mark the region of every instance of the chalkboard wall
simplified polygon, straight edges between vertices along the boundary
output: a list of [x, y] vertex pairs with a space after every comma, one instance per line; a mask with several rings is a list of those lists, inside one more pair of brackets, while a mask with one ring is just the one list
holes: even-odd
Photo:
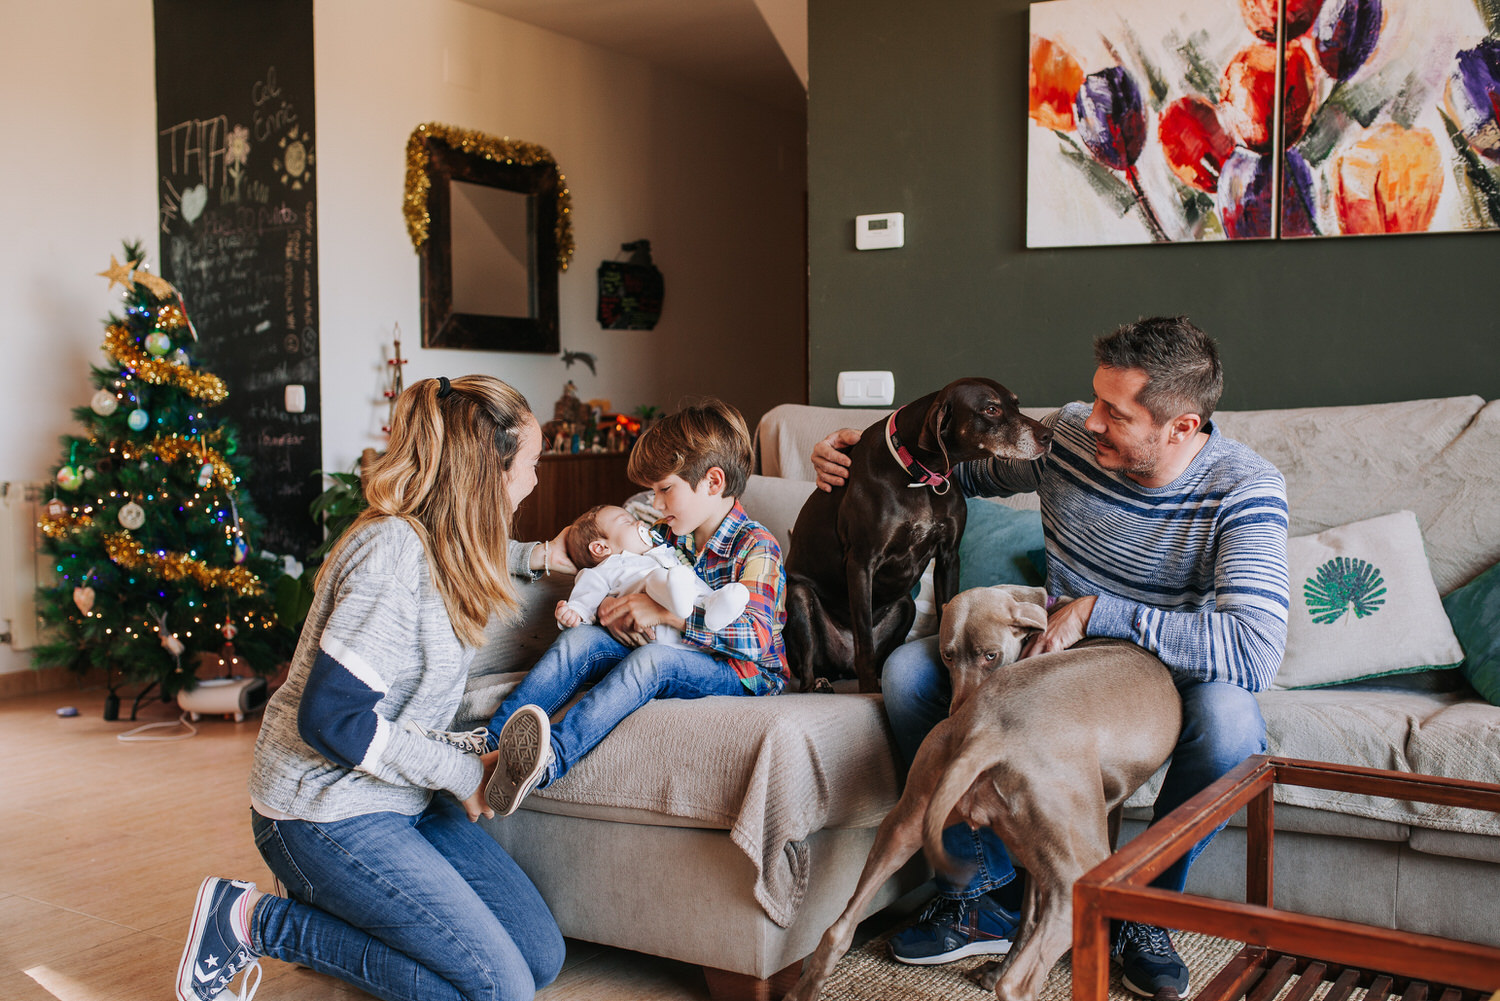
[[[1500, 398], [1500, 323], [1495, 290], [1500, 269], [1500, 234], [1420, 235], [1228, 244], [1029, 250], [1024, 249], [1027, 106], [1028, 4], [1022, 0], [809, 0], [809, 188], [811, 402], [832, 405], [838, 370], [889, 369], [895, 372], [897, 400], [914, 398], [961, 374], [989, 374], [1038, 405], [1088, 397], [1092, 337], [1143, 315], [1186, 312], [1219, 341], [1226, 365], [1226, 409], [1375, 402], [1471, 393]], [[859, 252], [852, 247], [855, 214], [904, 211], [906, 248]]]
[[[155, 0], [159, 188], [162, 271], [183, 294], [201, 341], [195, 359], [225, 380], [230, 393], [220, 412], [238, 426], [240, 446], [253, 463], [247, 489], [267, 523], [266, 537], [252, 543], [270, 551], [302, 556], [316, 546], [322, 535], [307, 511], [322, 487], [314, 473], [321, 464], [312, 0]], [[302, 387], [306, 410], [288, 412], [286, 387]]]

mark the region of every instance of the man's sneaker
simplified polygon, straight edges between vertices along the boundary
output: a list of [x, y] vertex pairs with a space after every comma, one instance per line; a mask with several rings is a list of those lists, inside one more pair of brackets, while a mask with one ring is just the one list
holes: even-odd
[[259, 985], [260, 977], [259, 955], [250, 943], [248, 897], [255, 889], [254, 883], [210, 877], [203, 882], [197, 895], [188, 938], [177, 972], [176, 997], [181, 1001], [208, 1001], [222, 993], [241, 970], [250, 967], [252, 972], [246, 974], [238, 996], [243, 1001], [250, 1001]]
[[514, 712], [503, 726], [499, 739], [499, 760], [485, 792], [486, 802], [502, 817], [511, 815], [546, 776], [554, 759], [551, 747], [550, 721], [546, 713], [537, 705], [523, 705]]
[[1126, 921], [1119, 924], [1114, 936], [1112, 954], [1122, 965], [1122, 984], [1135, 994], [1164, 1001], [1175, 1001], [1186, 996], [1189, 989], [1189, 970], [1175, 949], [1167, 931], [1162, 928], [1137, 922]]
[[939, 895], [924, 910], [915, 924], [893, 936], [890, 941], [890, 953], [899, 962], [915, 965], [937, 965], [976, 955], [1002, 956], [1009, 952], [1019, 917], [1006, 910], [988, 896], [965, 900]]
[[483, 755], [493, 749], [489, 745], [490, 731], [485, 727], [479, 727], [467, 732], [459, 732], [429, 729], [407, 719], [402, 725], [406, 730], [476, 755]]

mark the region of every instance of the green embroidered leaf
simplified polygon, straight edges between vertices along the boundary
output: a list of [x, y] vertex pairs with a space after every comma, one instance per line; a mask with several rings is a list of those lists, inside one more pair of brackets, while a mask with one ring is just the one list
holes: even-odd
[[1386, 590], [1384, 579], [1378, 568], [1360, 559], [1344, 557], [1336, 557], [1319, 567], [1314, 576], [1307, 579], [1304, 586], [1305, 601], [1314, 623], [1330, 625], [1352, 609], [1356, 619], [1372, 615], [1384, 605]]

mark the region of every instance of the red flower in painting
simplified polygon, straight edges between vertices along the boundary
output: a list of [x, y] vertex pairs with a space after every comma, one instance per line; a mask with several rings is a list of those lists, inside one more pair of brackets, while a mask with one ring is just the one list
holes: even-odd
[[1223, 164], [1234, 152], [1234, 142], [1221, 125], [1215, 107], [1203, 98], [1192, 96], [1176, 100], [1162, 112], [1158, 122], [1158, 137], [1169, 167], [1183, 182], [1210, 194], [1215, 191]]
[[1332, 178], [1335, 206], [1341, 230], [1344, 234], [1375, 234], [1425, 231], [1432, 221], [1443, 185], [1442, 160], [1435, 138], [1426, 129], [1408, 129], [1392, 122], [1373, 128], [1363, 139], [1336, 155], [1333, 163]]
[[1062, 45], [1040, 36], [1033, 35], [1031, 40], [1029, 90], [1029, 115], [1038, 124], [1046, 128], [1061, 131], [1071, 131], [1075, 128], [1074, 111], [1074, 98], [1085, 77], [1083, 70], [1074, 56]]
[[[1275, 46], [1252, 43], [1236, 54], [1225, 69], [1221, 81], [1221, 118], [1242, 145], [1263, 153], [1271, 149], [1277, 60]], [[1291, 145], [1303, 135], [1314, 111], [1313, 100], [1315, 82], [1313, 62], [1301, 44], [1288, 46], [1285, 68], [1282, 147]]]
[[[1254, 34], [1263, 41], [1274, 43], [1277, 36], [1277, 21], [1280, 5], [1279, 0], [1240, 0], [1242, 15], [1247, 25]], [[1324, 0], [1287, 0], [1287, 41], [1298, 38], [1314, 23]]]

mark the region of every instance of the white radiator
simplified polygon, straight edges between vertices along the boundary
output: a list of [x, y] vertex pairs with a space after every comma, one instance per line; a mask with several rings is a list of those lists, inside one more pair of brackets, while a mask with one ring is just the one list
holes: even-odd
[[5, 624], [4, 638], [17, 650], [28, 650], [36, 644], [41, 625], [36, 610], [35, 593], [40, 579], [50, 579], [50, 575], [38, 576], [41, 557], [37, 547], [41, 537], [38, 522], [45, 497], [45, 485], [38, 483], [0, 482], [0, 618]]

